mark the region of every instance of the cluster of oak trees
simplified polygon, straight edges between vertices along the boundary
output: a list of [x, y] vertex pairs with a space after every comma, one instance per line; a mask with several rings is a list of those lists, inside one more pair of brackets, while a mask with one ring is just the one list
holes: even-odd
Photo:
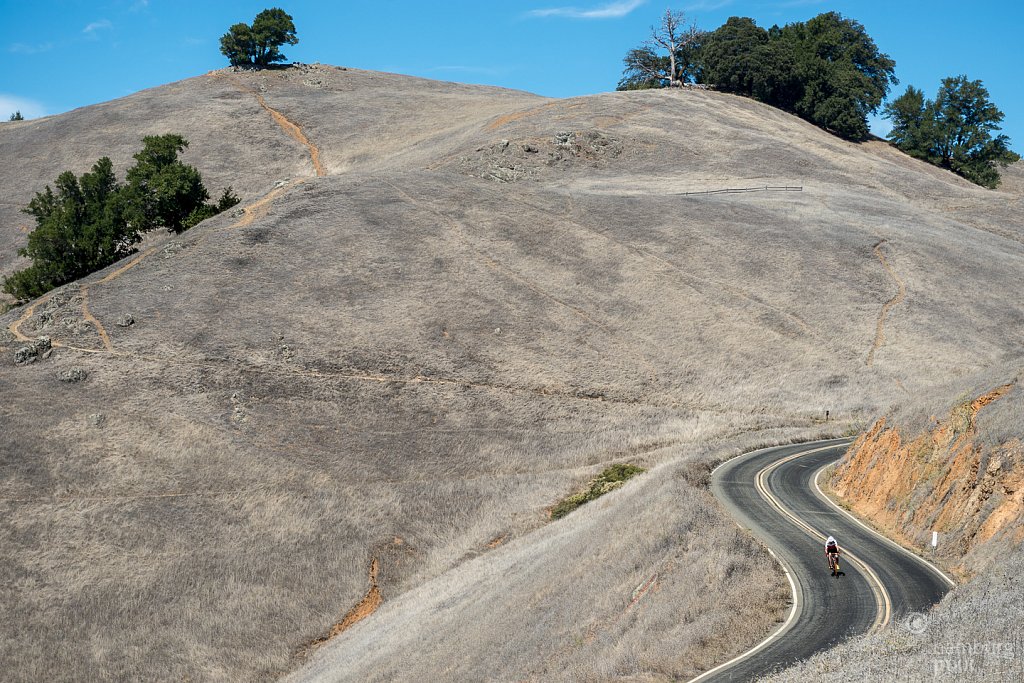
[[136, 163], [127, 173], [125, 183], [118, 182], [110, 159], [104, 156], [94, 164], [91, 171], [78, 177], [71, 171], [65, 171], [55, 181], [55, 190], [49, 186], [37, 193], [24, 211], [35, 217], [37, 227], [29, 234], [27, 246], [19, 250], [19, 255], [31, 259], [32, 265], [5, 278], [2, 289], [19, 300], [27, 300], [101, 269], [133, 253], [145, 232], [159, 228], [178, 233], [237, 204], [239, 200], [228, 186], [215, 204], [207, 202], [210, 196], [197, 169], [180, 161], [177, 155], [188, 146], [188, 140], [177, 134], [143, 137], [143, 149], [134, 156]]
[[715, 31], [703, 31], [685, 21], [684, 13], [668, 10], [645, 43], [627, 53], [618, 90], [670, 87], [691, 83], [706, 84], [718, 90], [750, 97], [793, 113], [843, 138], [858, 141], [869, 138], [868, 115], [880, 111], [894, 123], [888, 139], [907, 153], [953, 171], [978, 184], [994, 188], [999, 178], [997, 167], [1020, 159], [1009, 149], [1006, 135], [993, 136], [1003, 118], [980, 81], [972, 81], [963, 76], [945, 79], [935, 100], [925, 100], [921, 91], [910, 87], [903, 96], [883, 107], [891, 85], [897, 84], [894, 59], [881, 52], [862, 24], [835, 12], [823, 13], [809, 20], [765, 29], [748, 17], [732, 17]]

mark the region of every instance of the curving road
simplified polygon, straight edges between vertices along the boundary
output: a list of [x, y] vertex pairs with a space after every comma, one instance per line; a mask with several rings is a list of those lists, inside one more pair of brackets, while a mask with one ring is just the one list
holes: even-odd
[[[833, 440], [759, 450], [727, 461], [714, 471], [711, 486], [714, 494], [741, 525], [766, 543], [785, 568], [795, 597], [792, 610], [781, 627], [752, 650], [700, 676], [691, 682], [748, 681], [806, 658], [852, 636], [883, 627], [908, 613], [926, 610], [947, 592], [953, 583], [930, 564], [864, 526], [829, 501], [817, 487], [817, 473], [841, 457], [850, 440]], [[832, 578], [823, 555], [824, 538], [834, 534], [844, 551], [844, 577]]]

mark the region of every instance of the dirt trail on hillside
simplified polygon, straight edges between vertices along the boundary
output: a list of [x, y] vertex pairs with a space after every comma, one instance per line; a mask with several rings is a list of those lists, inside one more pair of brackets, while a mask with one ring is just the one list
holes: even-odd
[[369, 581], [370, 585], [363, 599], [346, 613], [342, 620], [333, 625], [326, 635], [314, 640], [298, 651], [298, 656], [303, 657], [309, 654], [309, 652], [334, 638], [359, 622], [375, 613], [383, 602], [377, 581], [379, 566], [378, 558], [374, 557], [371, 561], [369, 572]]
[[320, 162], [320, 150], [306, 136], [300, 126], [289, 119], [277, 110], [269, 106], [261, 94], [257, 92], [253, 92], [260, 105], [268, 112], [279, 126], [292, 138], [307, 147], [316, 176], [321, 177], [328, 175]]
[[[233, 86], [246, 93], [253, 95], [261, 107], [270, 114], [275, 123], [290, 137], [306, 147], [316, 176], [323, 177], [327, 175], [326, 171], [322, 165], [320, 158], [320, 152], [318, 147], [308, 139], [300, 125], [291, 120], [278, 110], [270, 106], [259, 91], [233, 78], [227, 77]], [[224, 76], [218, 73], [217, 77]]]
[[885, 323], [891, 309], [903, 301], [906, 295], [906, 288], [905, 284], [888, 262], [882, 250], [882, 246], [888, 243], [884, 238], [875, 245], [874, 252], [888, 274], [897, 286], [897, 293], [884, 303], [877, 319], [875, 336], [866, 358], [866, 366], [873, 366], [875, 353], [884, 343], [885, 339], [884, 330]]
[[[89, 292], [92, 287], [113, 281], [157, 251], [155, 246], [140, 254], [129, 262], [96, 281], [82, 284], [80, 288], [82, 318], [94, 327], [103, 345], [103, 349], [74, 346], [54, 339], [50, 342], [56, 347], [91, 353], [113, 352], [114, 348], [106, 328], [89, 310]], [[275, 122], [287, 135], [306, 147], [316, 176], [321, 177], [328, 175], [320, 162], [320, 152], [317, 146], [310, 141], [300, 126], [269, 105], [261, 93], [230, 78], [235, 87], [254, 96], [261, 107], [269, 113]], [[303, 178], [276, 187], [255, 201], [243, 207], [242, 217], [228, 228], [234, 229], [247, 226], [257, 219], [266, 216], [273, 201], [289, 190], [308, 180]], [[55, 292], [51, 292], [27, 307], [21, 316], [7, 328], [17, 341], [28, 342], [32, 340], [21, 332], [22, 325], [30, 319], [38, 306], [47, 302]], [[199, 240], [208, 237], [209, 233]]]

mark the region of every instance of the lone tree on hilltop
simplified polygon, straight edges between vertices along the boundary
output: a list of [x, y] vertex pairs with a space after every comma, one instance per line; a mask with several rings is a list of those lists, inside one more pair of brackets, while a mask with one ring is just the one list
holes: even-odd
[[11, 114], [8, 121], [20, 121], [25, 119], [19, 110]]
[[694, 56], [703, 34], [694, 23], [686, 24], [684, 12], [666, 10], [659, 24], [651, 27], [651, 37], [640, 47], [629, 51], [624, 60], [624, 75], [618, 86], [618, 90], [628, 90], [666, 87], [679, 87], [685, 82], [694, 80], [695, 74]]
[[1019, 155], [1009, 149], [1009, 138], [1003, 134], [992, 136], [1005, 116], [989, 99], [989, 93], [980, 80], [969, 80], [964, 75], [944, 79], [935, 100], [926, 100], [921, 90], [909, 86], [905, 93], [885, 107], [883, 115], [892, 121], [893, 127], [887, 138], [897, 147], [910, 155], [954, 172], [979, 185], [992, 188], [999, 184], [999, 168], [1020, 159]]
[[272, 8], [259, 12], [251, 26], [243, 22], [231, 26], [228, 32], [221, 37], [221, 50], [233, 67], [244, 67], [265, 68], [274, 63], [285, 61], [285, 55], [278, 49], [285, 44], [294, 45], [299, 43], [292, 17], [280, 8]]

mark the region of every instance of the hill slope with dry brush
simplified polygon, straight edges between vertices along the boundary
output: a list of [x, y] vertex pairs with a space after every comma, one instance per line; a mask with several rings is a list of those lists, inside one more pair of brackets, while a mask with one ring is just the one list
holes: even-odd
[[[711, 465], [747, 447], [842, 433], [868, 424], [892, 406], [1020, 357], [1024, 244], [1020, 183], [989, 192], [875, 143], [852, 145], [756, 102], [712, 92], [646, 91], [552, 101], [517, 92], [313, 65], [260, 73], [216, 72], [95, 107], [0, 129], [0, 151], [23, 161], [0, 185], [15, 207], [66, 167], [79, 172], [106, 153], [120, 169], [144, 133], [183, 132], [193, 143], [185, 157], [215, 186], [232, 184], [244, 200], [237, 214], [216, 216], [179, 237], [151, 237], [137, 256], [1, 317], [0, 576], [9, 617], [0, 640], [0, 665], [16, 679], [273, 679], [321, 656], [347, 662], [355, 679], [669, 678], [690, 675], [730, 657], [764, 635], [787, 610], [787, 585], [770, 557], [726, 518], [705, 487]], [[547, 511], [612, 463], [641, 465], [649, 471], [556, 522]], [[6, 207], [0, 217], [0, 269], [15, 269], [21, 221]], [[682, 193], [767, 186], [803, 189], [690, 196]]]

